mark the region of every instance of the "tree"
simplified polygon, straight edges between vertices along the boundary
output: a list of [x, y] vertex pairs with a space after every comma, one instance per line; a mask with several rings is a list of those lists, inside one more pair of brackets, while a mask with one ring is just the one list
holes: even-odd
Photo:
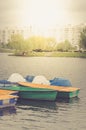
[[12, 49], [21, 50], [24, 48], [24, 40], [23, 36], [19, 34], [14, 34], [16, 35], [11, 35], [11, 37], [8, 44], [8, 47]]
[[58, 44], [57, 46], [57, 50], [60, 51], [68, 51], [72, 49], [72, 45], [68, 42], [70, 41], [68, 41], [67, 40], [63, 42]]
[[29, 46], [29, 49], [32, 50], [44, 50], [45, 49], [46, 39], [44, 37], [38, 36], [34, 36], [30, 37], [30, 38], [26, 40]]
[[48, 37], [47, 39], [46, 37], [46, 46], [45, 50], [52, 51], [56, 50], [56, 47], [57, 43], [56, 39], [52, 37]]
[[86, 27], [81, 31], [80, 35], [80, 39], [79, 44], [80, 50], [81, 48], [86, 49]]

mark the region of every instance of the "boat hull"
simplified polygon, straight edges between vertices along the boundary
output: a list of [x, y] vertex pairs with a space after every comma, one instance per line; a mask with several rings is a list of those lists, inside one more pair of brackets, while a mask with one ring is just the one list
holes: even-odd
[[64, 92], [59, 92], [58, 90], [58, 94], [56, 98], [56, 99], [60, 98], [64, 98], [62, 99], [67, 98], [71, 98], [78, 97], [78, 95], [80, 90], [75, 90], [77, 91], [67, 92], [62, 91]]
[[23, 99], [27, 99], [40, 100], [45, 100], [52, 101], [56, 100], [57, 92], [53, 91], [22, 91], [20, 92], [19, 93], [19, 97]]

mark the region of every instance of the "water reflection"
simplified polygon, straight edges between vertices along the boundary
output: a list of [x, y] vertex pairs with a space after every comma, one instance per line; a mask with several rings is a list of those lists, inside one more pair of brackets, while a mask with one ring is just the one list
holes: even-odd
[[61, 104], [65, 103], [65, 107], [66, 105], [66, 103], [70, 105], [70, 104], [74, 104], [79, 102], [80, 99], [77, 97], [69, 99], [58, 99], [58, 100], [54, 102], [50, 101], [44, 101], [32, 100], [28, 100], [24, 99], [26, 100], [22, 99], [19, 99], [17, 103], [17, 108], [20, 109], [25, 110], [40, 111], [44, 111], [48, 110], [49, 111], [54, 111], [52, 110], [57, 111], [59, 107], [59, 102]]
[[67, 103], [71, 104], [74, 103], [78, 103], [80, 99], [79, 97], [76, 97], [68, 99], [59, 98], [58, 97], [57, 102], [62, 103]]
[[0, 110], [0, 116], [11, 115], [12, 114], [16, 114], [16, 109], [13, 105], [12, 107], [2, 108]]
[[40, 112], [44, 111], [47, 112], [45, 111], [49, 112], [52, 111], [50, 112], [55, 112], [59, 110], [61, 106], [61, 104], [64, 104], [65, 102], [65, 106], [63, 107], [66, 107], [66, 103], [70, 105], [70, 104], [74, 104], [79, 102], [80, 99], [77, 97], [69, 99], [67, 99], [63, 100], [65, 99], [59, 99], [55, 102], [47, 101], [42, 101], [28, 100], [24, 99], [26, 100], [22, 99], [19, 99], [16, 105], [16, 107], [15, 109], [14, 105], [13, 107], [4, 108], [0, 109], [0, 116], [11, 115], [12, 114], [16, 114], [16, 109], [17, 108], [19, 110], [27, 110], [38, 111], [42, 111]]
[[35, 100], [37, 101], [33, 100], [28, 100], [20, 99], [19, 101], [18, 99], [17, 107], [21, 109], [27, 109], [38, 110], [42, 108], [43, 109], [55, 110], [59, 109], [58, 108], [56, 104], [56, 102], [48, 101], [41, 101]]

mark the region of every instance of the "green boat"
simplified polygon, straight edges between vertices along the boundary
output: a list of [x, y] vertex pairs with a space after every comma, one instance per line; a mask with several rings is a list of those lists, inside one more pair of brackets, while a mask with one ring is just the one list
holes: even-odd
[[46, 89], [42, 88], [35, 88], [22, 86], [14, 85], [12, 86], [8, 86], [0, 88], [3, 89], [8, 90], [19, 91], [18, 95], [19, 97], [19, 98], [23, 99], [27, 99], [42, 100], [55, 101], [56, 100], [57, 92], [56, 91], [51, 89], [48, 89], [44, 88]]
[[50, 85], [38, 84], [27, 82], [19, 82], [18, 84], [22, 86], [24, 86], [28, 88], [30, 87], [34, 88], [45, 89], [51, 89], [55, 91], [57, 91], [57, 95], [56, 99], [61, 98], [65, 98], [63, 99], [68, 98], [70, 98], [77, 97], [79, 93], [80, 89], [80, 88], [71, 87], [57, 86]]

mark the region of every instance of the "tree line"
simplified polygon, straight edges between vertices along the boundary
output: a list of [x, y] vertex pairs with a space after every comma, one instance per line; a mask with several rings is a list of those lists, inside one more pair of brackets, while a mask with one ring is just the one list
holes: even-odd
[[43, 37], [39, 36], [33, 36], [27, 39], [23, 39], [25, 38], [23, 36], [19, 34], [14, 34], [16, 35], [12, 35], [10, 40], [7, 45], [8, 48], [13, 49], [19, 50], [22, 51], [67, 51], [73, 49], [72, 45], [68, 42], [70, 41], [65, 40], [65, 41], [58, 44], [55, 38], [50, 37], [48, 38]]
[[[77, 48], [71, 45], [71, 43], [67, 40], [63, 41], [65, 42], [58, 43], [56, 39], [51, 37], [45, 38], [47, 37], [37, 36], [33, 36], [26, 39], [24, 39], [24, 37], [20, 34], [13, 34], [15, 35], [11, 35], [11, 37], [7, 45], [8, 48], [10, 49], [14, 49], [20, 51], [69, 51], [76, 50]], [[84, 49], [85, 51], [86, 47], [86, 28], [84, 28], [80, 33], [80, 40], [78, 45], [79, 47], [79, 49]]]

